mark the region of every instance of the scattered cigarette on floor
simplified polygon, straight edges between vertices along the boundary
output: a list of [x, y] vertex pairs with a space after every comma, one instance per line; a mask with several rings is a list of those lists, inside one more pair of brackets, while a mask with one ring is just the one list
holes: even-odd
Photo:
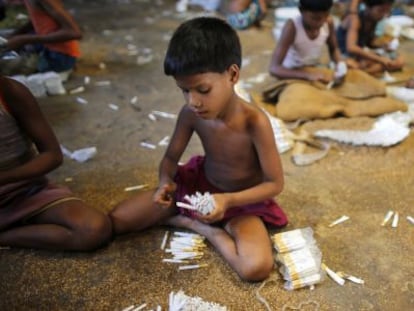
[[123, 309], [121, 310], [123, 311], [129, 311], [133, 310], [135, 306], [133, 305], [131, 305]]
[[178, 270], [180, 271], [185, 270], [199, 269], [200, 268], [206, 267], [209, 265], [207, 264], [194, 264], [196, 265], [191, 265], [179, 266]]
[[80, 86], [78, 87], [77, 87], [73, 89], [72, 88], [69, 92], [69, 94], [75, 94], [80, 93], [85, 91], [85, 87], [84, 86]]
[[338, 270], [337, 275], [354, 283], [359, 284], [364, 284], [364, 280], [363, 280], [359, 278], [345, 273], [341, 271], [339, 271]]
[[100, 62], [98, 66], [101, 70], [106, 69], [106, 64], [102, 62], [101, 63]]
[[141, 142], [140, 145], [143, 147], [150, 149], [156, 149], [156, 145], [149, 143], [145, 142]]
[[132, 311], [137, 311], [142, 310], [148, 305], [145, 303], [131, 310]]
[[71, 177], [67, 177], [66, 179], [65, 177], [65, 182], [72, 182], [73, 180], [73, 178]]
[[148, 185], [146, 184], [142, 184], [140, 185], [132, 186], [124, 188], [124, 191], [128, 192], [131, 191], [138, 190], [148, 187]]
[[155, 115], [151, 113], [149, 115], [148, 113], [148, 118], [153, 121], [157, 121], [157, 119]]
[[164, 250], [169, 236], [169, 231], [166, 231], [163, 238], [161, 245], [161, 250]]
[[81, 97], [76, 97], [76, 101], [81, 104], [88, 104], [88, 101], [85, 99]]
[[138, 97], [137, 96], [133, 96], [135, 97], [131, 98], [130, 103], [132, 104], [136, 104], [138, 100]]
[[396, 228], [398, 227], [399, 217], [399, 213], [397, 212], [395, 212], [394, 217], [392, 223], [392, 228]]
[[119, 106], [118, 106], [114, 104], [109, 104], [108, 107], [113, 110], [118, 111], [119, 110]]
[[412, 224], [414, 224], [414, 218], [411, 216], [407, 216], [406, 219]]
[[350, 219], [348, 216], [344, 215], [345, 216], [342, 216], [330, 224], [329, 223], [329, 227], [332, 227], [336, 225], [346, 221]]
[[158, 145], [160, 146], [164, 146], [168, 145], [170, 137], [171, 136], [166, 136], [160, 141], [159, 141]]
[[152, 113], [153, 114], [157, 116], [160, 116], [161, 117], [175, 119], [176, 117], [176, 115], [171, 113], [160, 111], [153, 110]]
[[103, 81], [99, 81], [95, 82], [95, 86], [108, 86], [112, 83], [109, 81], [105, 80]]
[[90, 83], [90, 77], [89, 76], [85, 76], [84, 79], [84, 84], [87, 85]]
[[323, 263], [322, 263], [321, 267], [325, 270], [328, 275], [338, 284], [342, 286], [345, 284], [345, 280], [328, 267]]
[[385, 216], [382, 223], [381, 222], [381, 226], [385, 226], [389, 220], [390, 220], [394, 213], [392, 210], [389, 210]]
[[166, 258], [162, 260], [163, 262], [170, 263], [188, 263], [188, 261], [186, 260], [176, 259]]

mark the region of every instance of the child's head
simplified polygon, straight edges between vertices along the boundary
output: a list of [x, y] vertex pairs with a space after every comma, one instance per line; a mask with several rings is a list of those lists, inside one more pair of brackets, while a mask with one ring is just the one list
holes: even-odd
[[180, 25], [174, 33], [169, 44], [164, 63], [164, 70], [165, 74], [174, 76], [181, 75], [187, 75], [210, 72], [222, 73], [235, 63], [240, 69], [241, 63], [241, 47], [239, 39], [234, 29], [224, 21], [220, 19], [212, 17], [200, 17], [187, 21]]
[[389, 15], [390, 15], [394, 1], [395, 0], [365, 0], [364, 2], [366, 6], [366, 9], [372, 19], [378, 21], [384, 18]]
[[304, 11], [319, 12], [329, 12], [333, 5], [333, 0], [300, 0], [299, 7], [299, 9]]
[[305, 28], [310, 31], [318, 31], [326, 21], [329, 15], [331, 8], [333, 4], [333, 0], [300, 0], [299, 7], [302, 17], [303, 24]]

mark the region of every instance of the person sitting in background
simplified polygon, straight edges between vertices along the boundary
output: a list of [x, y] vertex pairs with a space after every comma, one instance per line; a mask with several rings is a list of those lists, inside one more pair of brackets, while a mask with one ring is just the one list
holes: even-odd
[[234, 28], [238, 30], [246, 29], [254, 25], [256, 26], [260, 26], [260, 23], [265, 16], [267, 12], [267, 5], [266, 0], [232, 0], [228, 1], [225, 1], [224, 7], [226, 18], [229, 24]]
[[302, 79], [312, 81], [320, 81], [326, 83], [331, 81], [332, 77], [327, 74], [320, 72], [309, 72], [302, 69], [306, 66], [318, 66], [323, 52], [323, 48], [327, 45], [329, 50], [330, 59], [337, 65], [342, 61], [336, 38], [333, 21], [330, 15], [330, 10], [333, 4], [333, 0], [300, 0], [299, 5], [300, 14], [294, 19], [289, 19], [284, 26], [279, 40], [273, 53], [269, 70], [271, 75], [281, 79]]
[[[25, 74], [33, 73], [37, 71], [42, 72], [53, 71], [64, 74], [68, 74], [74, 69], [76, 62], [80, 55], [79, 41], [82, 36], [81, 30], [70, 14], [66, 11], [61, 0], [23, 0], [29, 16], [29, 22], [15, 31], [7, 37], [7, 41], [2, 48], [3, 50], [30, 51], [29, 54], [36, 55], [36, 59], [28, 70]], [[19, 64], [15, 66], [0, 66], [0, 73], [8, 75], [21, 74]]]
[[111, 223], [105, 214], [87, 206], [66, 187], [52, 184], [45, 175], [53, 170], [62, 163], [62, 155], [60, 146], [52, 130], [42, 113], [34, 97], [25, 86], [14, 80], [0, 75], [0, 246], [35, 248], [54, 250], [86, 251], [94, 249], [109, 241], [112, 232]]
[[373, 74], [381, 73], [385, 71], [393, 71], [402, 69], [404, 63], [401, 57], [393, 57], [386, 55], [380, 55], [371, 49], [381, 48], [386, 51], [396, 49], [387, 42], [378, 42], [375, 34], [377, 25], [380, 21], [391, 13], [394, 0], [364, 0], [365, 9], [354, 13], [355, 8], [357, 7], [358, 1], [351, 2], [351, 10], [342, 20], [340, 25], [337, 30], [337, 36], [340, 49], [343, 54], [353, 59], [356, 68], [363, 70], [368, 73]]

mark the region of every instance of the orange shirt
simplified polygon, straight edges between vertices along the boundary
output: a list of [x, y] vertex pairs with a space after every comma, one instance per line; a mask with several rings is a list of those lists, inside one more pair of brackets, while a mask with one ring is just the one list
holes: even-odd
[[[35, 30], [38, 35], [44, 35], [56, 31], [59, 27], [56, 21], [46, 12], [31, 5], [29, 0], [24, 0], [25, 5], [28, 11], [29, 16]], [[78, 40], [70, 40], [65, 42], [53, 43], [48, 43], [43, 45], [52, 51], [56, 51], [61, 53], [75, 57], [80, 57], [80, 49]]]

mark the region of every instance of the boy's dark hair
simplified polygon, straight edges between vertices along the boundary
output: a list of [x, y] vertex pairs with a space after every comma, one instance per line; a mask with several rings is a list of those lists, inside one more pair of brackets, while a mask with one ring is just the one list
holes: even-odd
[[187, 75], [210, 72], [222, 73], [233, 64], [235, 64], [241, 67], [241, 46], [239, 38], [235, 30], [223, 20], [213, 17], [198, 17], [185, 22], [178, 27], [171, 38], [164, 61], [164, 71], [166, 75]]
[[333, 4], [333, 0], [300, 0], [299, 7], [302, 10], [315, 12], [319, 12], [328, 11], [332, 8]]
[[366, 6], [370, 7], [378, 5], [387, 4], [392, 4], [396, 1], [392, 0], [364, 0], [366, 1], [362, 1], [364, 2]]

